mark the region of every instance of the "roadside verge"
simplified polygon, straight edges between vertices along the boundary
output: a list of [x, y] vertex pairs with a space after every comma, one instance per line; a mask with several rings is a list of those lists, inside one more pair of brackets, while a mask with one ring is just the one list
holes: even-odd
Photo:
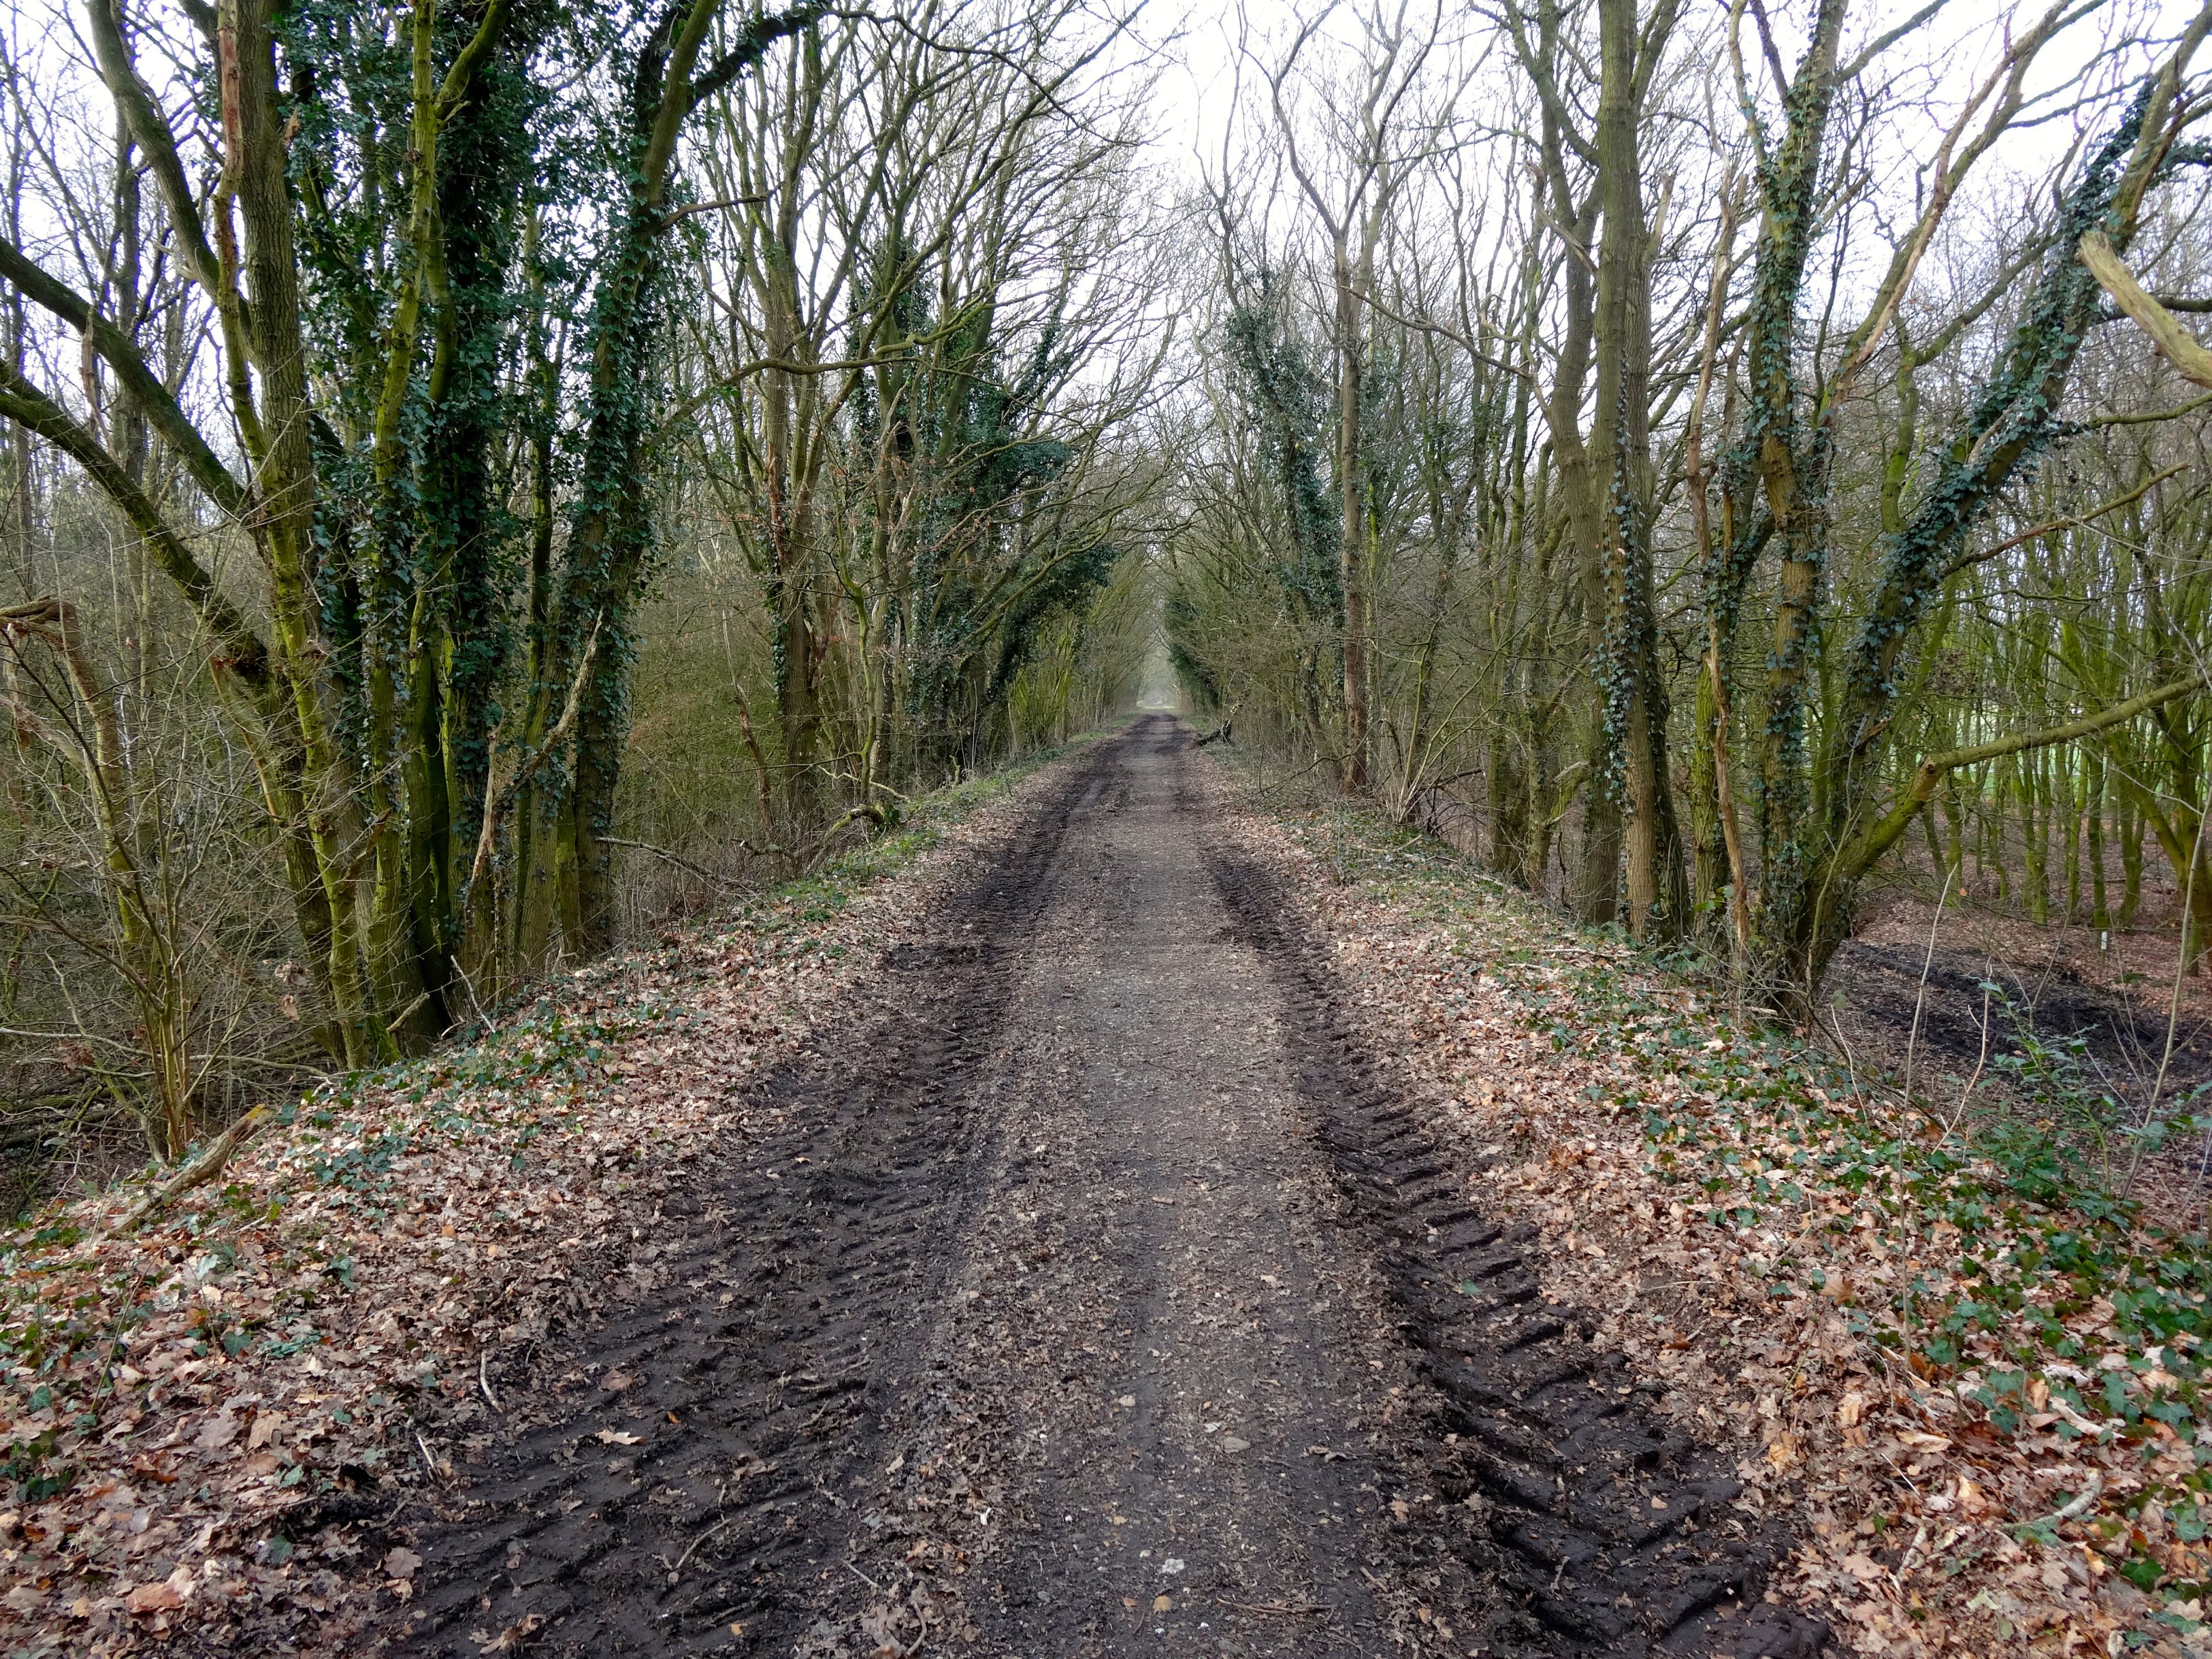
[[2208, 1472], [2199, 1469], [2199, 1343], [2212, 1332], [2212, 1279], [2203, 1240], [2173, 1237], [2061, 1180], [2033, 1155], [2003, 1159], [1860, 1091], [1822, 1054], [1732, 1020], [1709, 996], [1625, 945], [1577, 931], [1435, 841], [1393, 828], [1372, 811], [1272, 793], [1234, 759], [1224, 763], [1249, 814], [1248, 842], [1272, 860], [1327, 947], [1366, 1042], [1404, 1069], [1411, 1095], [1445, 1100], [1437, 1129], [1457, 1145], [1472, 1200], [1497, 1218], [1533, 1225], [1544, 1297], [1588, 1311], [1600, 1340], [1665, 1388], [1656, 1405], [1695, 1437], [1733, 1452], [1747, 1515], [1783, 1520], [1801, 1540], [1771, 1593], [1820, 1614], [1855, 1652], [1902, 1655], [2128, 1650], [2203, 1654]]
[[392, 1530], [417, 1495], [447, 1481], [471, 1419], [486, 1432], [516, 1357], [592, 1310], [595, 1289], [652, 1248], [659, 1206], [716, 1148], [747, 1136], [761, 1079], [823, 1037], [822, 1020], [881, 954], [927, 927], [932, 895], [981, 864], [1048, 759], [919, 800], [898, 831], [849, 852], [818, 875], [750, 900], [661, 946], [580, 969], [470, 1042], [293, 1102], [210, 1182], [139, 1229], [107, 1233], [152, 1188], [143, 1179], [46, 1210], [0, 1239], [0, 1628], [14, 1654], [125, 1652], [178, 1637], [239, 1650], [341, 1651], [376, 1609], [410, 1599], [421, 1559]]

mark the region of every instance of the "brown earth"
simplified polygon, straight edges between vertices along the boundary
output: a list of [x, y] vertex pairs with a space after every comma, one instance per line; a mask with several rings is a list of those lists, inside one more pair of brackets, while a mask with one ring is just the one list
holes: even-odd
[[686, 1173], [592, 1321], [487, 1371], [467, 1460], [428, 1509], [395, 1518], [396, 1535], [423, 1559], [385, 1636], [402, 1653], [1194, 1654], [1816, 1654], [1825, 1630], [1758, 1596], [1790, 1540], [1738, 1506], [1729, 1461], [1662, 1423], [1619, 1353], [1591, 1344], [1588, 1316], [1545, 1299], [1522, 1244], [1472, 1200], [1479, 1170], [1362, 1039], [1321, 950], [1266, 865], [1242, 847], [1179, 723], [1152, 716], [1050, 775], [1000, 850], [857, 984], [828, 1039], [759, 1084], [750, 1136]]

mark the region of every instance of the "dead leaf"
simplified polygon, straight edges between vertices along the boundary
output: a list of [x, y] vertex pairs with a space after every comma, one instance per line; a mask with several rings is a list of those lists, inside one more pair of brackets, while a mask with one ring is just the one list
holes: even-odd
[[629, 1374], [618, 1370], [611, 1370], [603, 1380], [602, 1386], [606, 1391], [618, 1392], [628, 1389], [634, 1384], [636, 1379]]
[[403, 1547], [397, 1547], [388, 1552], [384, 1559], [383, 1567], [386, 1577], [390, 1579], [404, 1580], [411, 1579], [423, 1559], [416, 1553]]
[[240, 1425], [236, 1416], [229, 1411], [223, 1411], [207, 1422], [194, 1443], [202, 1449], [216, 1450], [228, 1447], [236, 1439]]
[[247, 1440], [248, 1449], [258, 1449], [274, 1440], [284, 1425], [284, 1417], [281, 1413], [264, 1412], [256, 1416]]
[[166, 1583], [153, 1583], [140, 1585], [131, 1589], [125, 1598], [127, 1608], [132, 1614], [145, 1614], [174, 1611], [185, 1606], [185, 1597]]
[[1844, 1394], [1838, 1404], [1837, 1419], [1840, 1425], [1847, 1428], [1855, 1426], [1863, 1419], [1867, 1398], [1862, 1390], [1853, 1389]]
[[1249, 1448], [1250, 1442], [1235, 1435], [1224, 1435], [1219, 1443], [1224, 1451], [1231, 1453], [1241, 1452]]
[[1164, 1594], [1155, 1595], [1152, 1604], [1152, 1609], [1155, 1613], [1165, 1613], [1172, 1610], [1174, 1605], [1170, 1596]]
[[514, 1651], [542, 1626], [544, 1620], [541, 1615], [530, 1613], [504, 1628], [497, 1636], [487, 1638], [472, 1632], [471, 1635], [480, 1642], [480, 1653], [487, 1654]]
[[629, 1446], [639, 1443], [642, 1437], [610, 1428], [604, 1428], [597, 1431], [596, 1438], [605, 1444]]

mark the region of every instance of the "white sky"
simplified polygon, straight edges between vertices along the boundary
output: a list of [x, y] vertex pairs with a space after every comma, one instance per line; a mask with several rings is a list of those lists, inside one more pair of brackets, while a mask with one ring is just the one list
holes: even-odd
[[[1139, 33], [1163, 46], [1171, 63], [1158, 88], [1162, 160], [1195, 176], [1201, 156], [1208, 166], [1218, 166], [1223, 130], [1236, 107], [1239, 31], [1247, 31], [1263, 62], [1268, 62], [1300, 21], [1316, 15], [1326, 0], [1202, 0], [1178, 8], [1170, 0], [1152, 0], [1139, 22]], [[2008, 40], [2044, 9], [2045, 0], [1950, 0], [1936, 19], [1893, 49], [1884, 61], [1917, 69], [1933, 112], [1954, 112], [2000, 58]], [[2050, 52], [2033, 84], [2045, 85], [2074, 70], [2100, 46], [2176, 33], [2196, 9], [2195, 0], [2112, 0], [2068, 31], [2062, 48]], [[1846, 17], [1844, 55], [1917, 12], [1923, 0], [1857, 0]], [[1769, 0], [1784, 67], [1794, 72], [1812, 8], [1807, 0]], [[1407, 0], [1410, 17], [1420, 21], [1438, 2], [1445, 5], [1449, 26], [1479, 39], [1489, 27], [1464, 0]], [[1687, 0], [1674, 51], [1680, 52], [1693, 35], [1722, 24], [1728, 8], [1718, 0]], [[2022, 165], [2062, 154], [2073, 134], [2069, 125], [2060, 124], [2033, 139], [2019, 134], [2014, 140]], [[1249, 61], [1243, 66], [1246, 100], [1266, 96]], [[2140, 73], [2150, 54], [2141, 46], [2124, 56], [2128, 70]], [[1341, 5], [1329, 27], [1348, 39], [1350, 5]], [[1746, 20], [1746, 52], [1756, 52], [1756, 38]], [[1759, 76], [1771, 104], [1771, 78]]]

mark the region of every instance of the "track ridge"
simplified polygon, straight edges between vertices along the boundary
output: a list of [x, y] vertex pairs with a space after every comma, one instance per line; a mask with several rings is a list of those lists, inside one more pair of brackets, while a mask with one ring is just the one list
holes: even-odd
[[1734, 1655], [1813, 1659], [1829, 1638], [1822, 1622], [1757, 1601], [1770, 1572], [1792, 1547], [1785, 1529], [1731, 1507], [1741, 1489], [1724, 1455], [1663, 1425], [1643, 1401], [1659, 1385], [1638, 1382], [1620, 1353], [1589, 1340], [1596, 1322], [1578, 1309], [1546, 1303], [1526, 1251], [1536, 1230], [1500, 1222], [1468, 1202], [1443, 1146], [1347, 1018], [1325, 947], [1293, 910], [1276, 876], [1216, 838], [1205, 848], [1210, 875], [1244, 939], [1269, 964], [1285, 1003], [1285, 1041], [1320, 1146], [1404, 1316], [1399, 1329], [1434, 1393], [1432, 1476], [1440, 1498], [1478, 1510], [1486, 1546], [1473, 1565], [1495, 1579], [1501, 1602], [1478, 1632], [1485, 1651], [1534, 1656]]

